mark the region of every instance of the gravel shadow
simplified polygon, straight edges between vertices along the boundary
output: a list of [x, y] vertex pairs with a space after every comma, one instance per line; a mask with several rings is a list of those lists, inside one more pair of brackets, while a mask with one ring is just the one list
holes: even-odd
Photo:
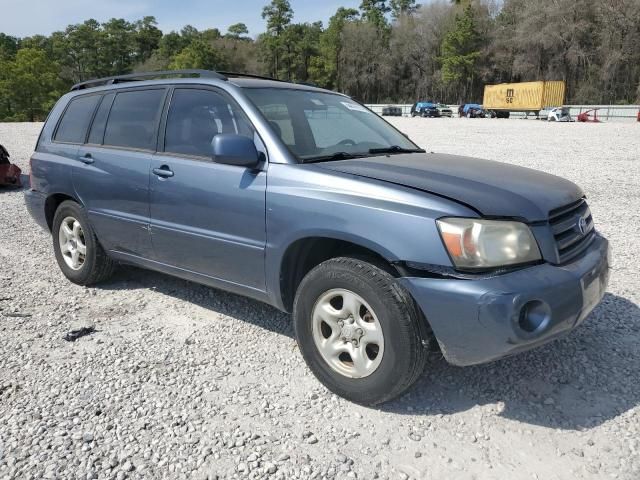
[[[582, 325], [568, 336], [537, 349], [487, 364], [462, 368], [449, 365], [439, 353], [434, 353], [423, 376], [407, 394], [378, 408], [383, 411], [407, 415], [445, 415], [466, 411], [481, 405], [498, 405], [499, 416], [530, 424], [572, 430], [595, 427], [635, 407], [640, 404], [640, 386], [638, 369], [640, 364], [640, 307], [625, 298], [607, 293], [602, 302]], [[156, 272], [130, 267], [122, 267], [111, 281], [99, 286], [105, 290], [125, 290], [150, 289], [223, 315], [230, 316], [278, 334], [294, 338], [290, 316], [261, 302]]]
[[500, 416], [526, 423], [560, 429], [575, 430], [595, 427], [640, 405], [640, 308], [634, 303], [622, 297], [607, 293], [600, 304], [583, 324], [569, 335], [537, 349], [487, 364], [462, 368], [451, 366], [438, 354], [434, 354], [423, 376], [406, 395], [381, 407], [385, 411], [410, 415], [420, 414], [429, 415], [457, 413], [478, 406], [496, 404]]
[[230, 316], [267, 330], [293, 338], [294, 336], [292, 324], [289, 315], [261, 302], [242, 296], [192, 282], [161, 273], [129, 266], [122, 266], [111, 280], [98, 286], [99, 289], [112, 290], [152, 289], [165, 295], [194, 304], [200, 307], [226, 316]]

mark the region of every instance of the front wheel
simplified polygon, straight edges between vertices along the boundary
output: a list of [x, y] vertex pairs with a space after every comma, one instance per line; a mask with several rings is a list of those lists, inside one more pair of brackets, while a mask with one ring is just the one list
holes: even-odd
[[85, 211], [78, 203], [71, 201], [65, 201], [57, 208], [53, 221], [52, 230], [54, 253], [59, 266], [65, 276], [74, 283], [86, 286], [101, 282], [111, 276], [115, 268], [115, 262], [108, 257], [99, 243], [91, 226]]
[[301, 281], [294, 304], [294, 326], [299, 347], [306, 362], [316, 377], [331, 391], [347, 399], [361, 404], [374, 405], [387, 401], [401, 394], [413, 384], [423, 371], [428, 353], [428, 328], [409, 293], [386, 271], [365, 261], [345, 257], [328, 260], [315, 268]]

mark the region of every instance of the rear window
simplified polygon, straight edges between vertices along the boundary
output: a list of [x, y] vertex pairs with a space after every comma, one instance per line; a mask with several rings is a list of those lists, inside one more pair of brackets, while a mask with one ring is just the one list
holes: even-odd
[[157, 134], [156, 129], [165, 93], [165, 89], [156, 89], [154, 90], [146, 90], [123, 92], [117, 94], [110, 111], [108, 118], [104, 136], [104, 145], [116, 146], [141, 149], [155, 150]]
[[101, 97], [100, 95], [93, 95], [74, 98], [69, 104], [62, 117], [55, 134], [54, 140], [59, 142], [74, 143], [84, 143], [88, 127], [96, 107]]

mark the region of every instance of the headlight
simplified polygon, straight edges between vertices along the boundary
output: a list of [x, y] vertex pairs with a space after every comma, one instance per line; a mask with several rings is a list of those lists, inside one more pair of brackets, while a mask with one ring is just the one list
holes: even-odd
[[539, 248], [528, 226], [520, 222], [510, 221], [500, 221], [465, 218], [445, 218], [437, 221], [443, 242], [456, 267], [472, 269], [479, 268], [492, 268], [530, 262], [541, 259]]

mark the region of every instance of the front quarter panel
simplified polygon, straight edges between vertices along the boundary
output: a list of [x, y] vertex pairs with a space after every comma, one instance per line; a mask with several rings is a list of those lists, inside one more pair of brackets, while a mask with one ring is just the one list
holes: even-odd
[[397, 185], [326, 170], [316, 165], [298, 165], [270, 164], [269, 171], [267, 197], [267, 238], [266, 271], [270, 292], [275, 304], [281, 308], [280, 273], [283, 259], [288, 247], [298, 240], [313, 237], [331, 238], [352, 242], [375, 252], [391, 262], [401, 261], [433, 265], [452, 266], [440, 238], [434, 219], [447, 215], [477, 217], [477, 213], [451, 200]]

